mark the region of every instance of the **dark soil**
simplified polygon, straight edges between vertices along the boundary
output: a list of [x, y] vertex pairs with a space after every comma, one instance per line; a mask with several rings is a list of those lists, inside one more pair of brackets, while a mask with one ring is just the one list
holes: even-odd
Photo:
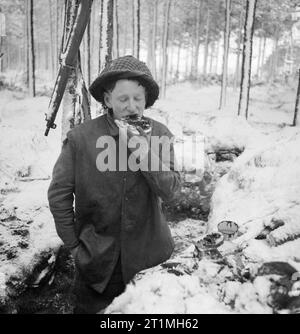
[[52, 282], [49, 286], [49, 281], [45, 283], [37, 288], [30, 288], [28, 289], [14, 301], [14, 313], [23, 314], [72, 314], [75, 297], [73, 291], [74, 263], [71, 254], [63, 246], [59, 251], [54, 270], [54, 281], [52, 278]]

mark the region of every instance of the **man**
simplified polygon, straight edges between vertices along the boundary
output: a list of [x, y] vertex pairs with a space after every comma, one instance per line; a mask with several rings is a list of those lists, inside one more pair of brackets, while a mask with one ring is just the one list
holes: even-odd
[[[174, 243], [161, 209], [161, 200], [168, 201], [173, 199], [180, 188], [180, 177], [174, 166], [174, 151], [172, 141], [168, 142], [173, 136], [165, 126], [149, 118], [151, 125], [151, 133], [147, 134], [138, 126], [138, 135], [134, 134], [131, 127], [117, 126], [124, 117], [131, 115], [143, 115], [144, 109], [152, 106], [158, 97], [159, 89], [146, 65], [130, 55], [111, 61], [91, 86], [89, 90], [95, 99], [103, 104], [108, 113], [83, 124], [68, 132], [67, 137], [63, 144], [61, 153], [54, 167], [52, 180], [48, 192], [49, 205], [54, 218], [58, 234], [75, 259], [75, 294], [77, 298], [74, 313], [96, 313], [106, 308], [114, 298], [123, 292], [127, 283], [141, 270], [157, 265], [170, 257], [174, 247]], [[153, 138], [161, 139], [158, 149], [154, 144]], [[159, 168], [151, 168], [153, 163], [158, 162]], [[75, 196], [75, 211], [72, 205]], [[166, 154], [166, 146], [171, 154]]]

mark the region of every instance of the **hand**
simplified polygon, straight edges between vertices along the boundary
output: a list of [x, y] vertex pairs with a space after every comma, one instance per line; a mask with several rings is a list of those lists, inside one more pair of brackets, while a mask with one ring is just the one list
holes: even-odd
[[129, 126], [128, 131], [128, 147], [134, 156], [140, 160], [142, 160], [148, 155], [150, 146], [150, 142], [151, 134], [146, 134], [141, 127], [137, 126], [139, 127], [134, 128], [139, 131], [139, 135], [133, 134]]
[[75, 259], [76, 256], [79, 248], [79, 246], [76, 247], [70, 250], [72, 257]]
[[[126, 143], [126, 144], [133, 154], [142, 159], [148, 154], [150, 145], [151, 136], [151, 132], [149, 133], [145, 133], [143, 129], [140, 126], [134, 127], [130, 125], [125, 125], [121, 122], [119, 120], [115, 120], [115, 123], [118, 125], [119, 129], [120, 140], [121, 140]], [[138, 130], [139, 134], [136, 133]]]

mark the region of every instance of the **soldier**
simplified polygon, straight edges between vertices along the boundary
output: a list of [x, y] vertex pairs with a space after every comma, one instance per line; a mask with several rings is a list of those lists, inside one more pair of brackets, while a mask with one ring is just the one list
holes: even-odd
[[[159, 264], [165, 261], [171, 256], [174, 246], [170, 231], [162, 211], [162, 201], [171, 201], [180, 189], [180, 176], [174, 165], [174, 152], [171, 133], [166, 126], [150, 118], [143, 118], [143, 111], [154, 104], [159, 94], [159, 88], [145, 64], [130, 55], [111, 61], [91, 85], [90, 90], [93, 97], [102, 104], [107, 111], [104, 115], [89, 121], [69, 131], [63, 145], [61, 153], [54, 167], [52, 180], [48, 192], [49, 206], [54, 218], [58, 234], [75, 259], [75, 277], [74, 290], [77, 298], [74, 313], [93, 313], [102, 312], [111, 303], [113, 299], [124, 291], [126, 285], [139, 271]], [[125, 123], [121, 120], [131, 115], [135, 115], [143, 119], [151, 130], [148, 134], [138, 125], [138, 136], [131, 126], [117, 126]], [[161, 139], [161, 147], [168, 143], [170, 155], [165, 156], [164, 150], [153, 150], [151, 144], [154, 137]], [[121, 161], [133, 154], [139, 169], [132, 170], [130, 161]], [[151, 163], [155, 159], [159, 164], [159, 169], [151, 170]], [[138, 150], [140, 154], [136, 154], [137, 148], [131, 144], [142, 144]], [[111, 165], [106, 160], [115, 162], [116, 169]], [[108, 145], [103, 145], [103, 139], [108, 140]]]

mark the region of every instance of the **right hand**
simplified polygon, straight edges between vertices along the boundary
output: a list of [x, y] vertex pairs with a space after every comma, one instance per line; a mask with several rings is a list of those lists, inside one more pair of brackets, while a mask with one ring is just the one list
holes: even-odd
[[76, 256], [79, 248], [79, 246], [76, 247], [72, 249], [71, 249], [70, 253], [71, 252], [73, 258], [75, 259]]

